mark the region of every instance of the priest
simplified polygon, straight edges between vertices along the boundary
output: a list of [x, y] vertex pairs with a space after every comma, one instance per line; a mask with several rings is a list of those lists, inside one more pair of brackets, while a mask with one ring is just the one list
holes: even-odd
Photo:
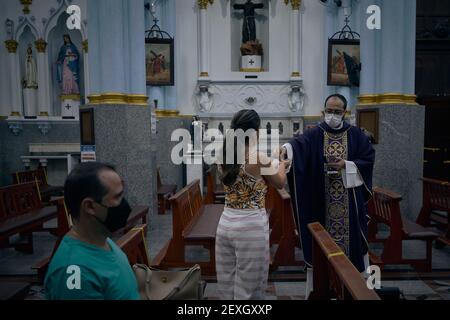
[[333, 94], [326, 99], [323, 114], [325, 120], [313, 128], [305, 131], [302, 135], [296, 136], [283, 146], [281, 153], [283, 157], [292, 160], [292, 165], [289, 171], [288, 180], [303, 251], [307, 270], [307, 299], [312, 289], [312, 237], [307, 227], [309, 223], [320, 222], [359, 271], [364, 272], [369, 265], [368, 258], [367, 226], [368, 222], [367, 209], [367, 203], [371, 196], [373, 167], [375, 156], [375, 152], [366, 134], [360, 129], [349, 124], [344, 120], [348, 102], [345, 97], [339, 94]]

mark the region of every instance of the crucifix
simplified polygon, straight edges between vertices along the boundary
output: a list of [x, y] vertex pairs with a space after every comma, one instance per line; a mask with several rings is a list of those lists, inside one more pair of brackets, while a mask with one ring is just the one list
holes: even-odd
[[249, 41], [255, 41], [256, 39], [255, 11], [255, 9], [264, 9], [264, 3], [253, 4], [252, 0], [247, 0], [247, 2], [243, 4], [234, 4], [233, 8], [236, 10], [243, 10], [244, 14], [244, 19], [242, 33], [242, 43], [245, 43]]

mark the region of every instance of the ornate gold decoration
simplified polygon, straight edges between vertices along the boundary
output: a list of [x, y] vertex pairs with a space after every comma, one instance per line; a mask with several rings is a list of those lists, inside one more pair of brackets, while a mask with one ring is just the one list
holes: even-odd
[[300, 77], [300, 72], [296, 71], [295, 71], [293, 72], [292, 72], [291, 76], [294, 77]]
[[106, 92], [108, 93], [88, 95], [89, 105], [133, 105], [148, 106], [147, 99], [148, 101], [148, 96], [141, 94], [131, 94], [127, 95], [122, 93], [112, 92]]
[[7, 49], [9, 53], [16, 53], [17, 48], [18, 46], [18, 42], [14, 40], [6, 40], [5, 43]]
[[155, 112], [157, 117], [178, 117], [179, 115], [179, 111], [177, 110], [162, 110], [156, 109]]
[[82, 47], [85, 53], [88, 53], [88, 41], [87, 39], [83, 41], [82, 42]]
[[368, 105], [380, 105], [378, 104], [385, 105], [389, 104], [398, 105], [417, 105], [416, 99], [417, 97], [416, 95], [396, 93], [386, 93], [382, 94], [367, 94], [358, 96], [359, 104], [357, 104], [361, 106]]
[[207, 72], [200, 72], [200, 76], [203, 77], [208, 77], [209, 75], [209, 73]]
[[20, 112], [14, 111], [10, 113], [10, 116], [15, 116], [20, 117], [21, 116]]
[[47, 43], [44, 39], [41, 38], [35, 41], [35, 46], [38, 52], [44, 53], [46, 49]]
[[291, 3], [293, 11], [294, 10], [299, 10], [301, 5], [302, 0], [284, 0], [285, 4], [288, 5], [290, 1]]
[[201, 10], [206, 10], [209, 3], [211, 6], [214, 2], [214, 0], [198, 0], [198, 5]]
[[41, 112], [40, 111], [39, 116], [44, 116], [48, 117], [49, 116], [48, 112]]
[[32, 0], [20, 0], [21, 4], [24, 6], [23, 11], [24, 14], [29, 14], [30, 12], [29, 6], [32, 4]]

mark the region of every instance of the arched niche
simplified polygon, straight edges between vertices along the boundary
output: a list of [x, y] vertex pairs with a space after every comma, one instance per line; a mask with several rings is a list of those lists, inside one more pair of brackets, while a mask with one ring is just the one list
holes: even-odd
[[[70, 6], [72, 1], [64, 0], [62, 0], [58, 9], [54, 10], [53, 8], [51, 15], [48, 20], [44, 30], [44, 40], [48, 42], [50, 32], [59, 24], [59, 20], [62, 14], [66, 14], [66, 17], [68, 17], [68, 14], [66, 13], [68, 6]], [[82, 40], [86, 40], [87, 38], [87, 34], [86, 29], [83, 22], [81, 23], [81, 31], [80, 29]], [[67, 19], [64, 21], [66, 22], [68, 20]], [[82, 20], [83, 21], [83, 17], [82, 16]]]
[[[20, 74], [21, 91], [23, 87], [22, 84], [26, 74], [26, 66], [27, 50], [30, 45], [32, 49], [32, 54], [35, 62], [37, 62], [37, 58], [36, 49], [34, 43], [37, 39], [35, 34], [29, 25], [25, 25], [23, 29], [22, 28], [20, 34], [18, 37], [18, 44], [19, 42], [18, 50], [19, 76]], [[24, 106], [22, 106], [22, 110], [23, 114], [28, 115], [25, 111]], [[37, 73], [42, 72], [42, 70], [37, 69]], [[34, 110], [35, 113], [38, 110]], [[37, 103], [37, 101], [34, 102]]]
[[[243, 11], [234, 9], [234, 4], [244, 4], [247, 0], [231, 0], [229, 2], [231, 17], [230, 21], [231, 37], [231, 71], [235, 72], [239, 72], [241, 59], [240, 48], [242, 44], [242, 28], [244, 17]], [[263, 49], [262, 67], [266, 72], [269, 71], [269, 18], [271, 9], [269, 0], [261, 0], [254, 3], [261, 3], [264, 5], [264, 9], [255, 9], [256, 39], [261, 42]]]
[[19, 23], [14, 33], [15, 37], [15, 40], [20, 43], [20, 38], [27, 28], [28, 28], [27, 32], [31, 32], [35, 38], [36, 39], [40, 38], [41, 36], [38, 30], [34, 24], [33, 21], [32, 22], [28, 16], [26, 17], [19, 17]]
[[53, 114], [58, 116], [61, 115], [61, 102], [60, 98], [61, 92], [61, 88], [57, 78], [57, 62], [59, 51], [64, 44], [63, 35], [67, 33], [70, 37], [72, 42], [78, 50], [80, 55], [79, 65], [80, 67], [80, 72], [79, 76], [80, 80], [80, 95], [83, 103], [85, 89], [84, 88], [84, 58], [82, 46], [83, 37], [80, 30], [69, 30], [65, 24], [69, 16], [65, 10], [61, 11], [56, 23], [53, 28], [49, 31], [47, 36], [48, 48], [49, 69], [50, 87], [50, 94], [51, 104], [53, 108]]

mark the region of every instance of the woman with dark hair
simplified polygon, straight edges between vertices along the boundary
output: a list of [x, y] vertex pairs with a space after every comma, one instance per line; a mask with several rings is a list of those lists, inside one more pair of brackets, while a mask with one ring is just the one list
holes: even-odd
[[[223, 148], [223, 164], [219, 164], [218, 168], [226, 194], [224, 211], [220, 219], [216, 235], [216, 263], [218, 292], [221, 298], [228, 300], [263, 299], [267, 283], [269, 264], [269, 230], [268, 219], [265, 207], [265, 196], [267, 192], [267, 183], [279, 188], [285, 187], [286, 179], [285, 169], [290, 165], [288, 161], [273, 160], [257, 150], [258, 132], [260, 125], [260, 118], [254, 110], [241, 110], [235, 114], [231, 122], [231, 130], [227, 130]], [[242, 132], [248, 138], [243, 138]]]

